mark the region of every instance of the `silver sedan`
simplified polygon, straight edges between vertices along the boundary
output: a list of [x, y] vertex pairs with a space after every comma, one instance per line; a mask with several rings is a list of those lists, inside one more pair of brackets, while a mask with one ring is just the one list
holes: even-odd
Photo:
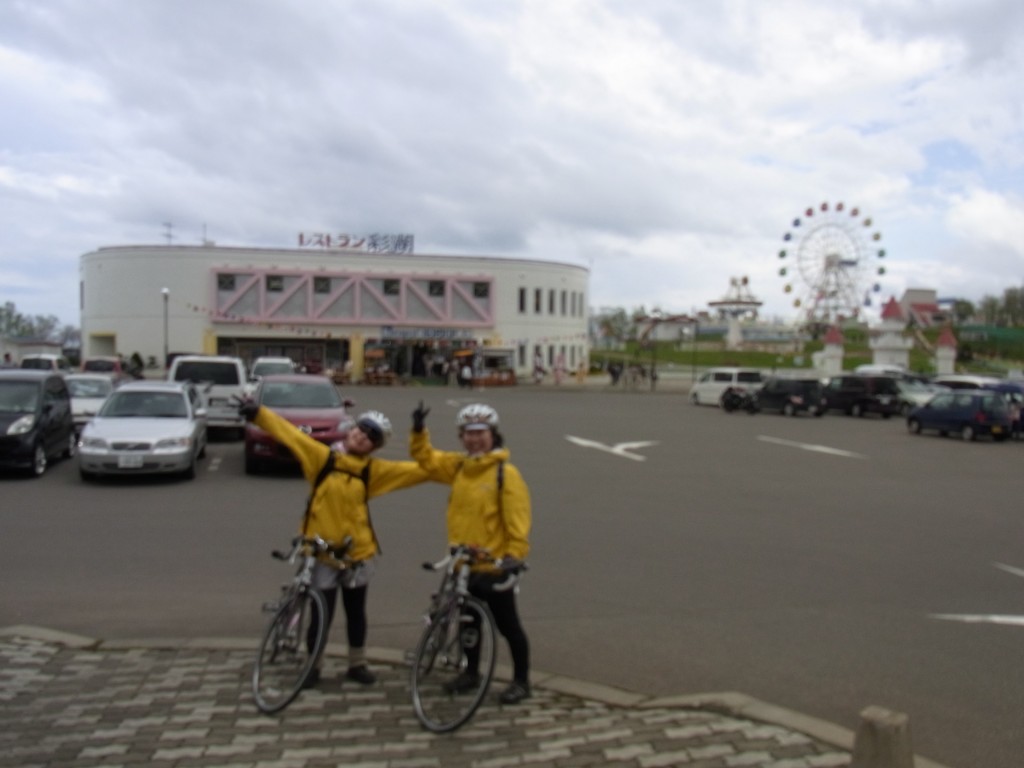
[[150, 381], [136, 381], [124, 385], [111, 394], [98, 413], [83, 429], [78, 451], [80, 474], [86, 481], [100, 475], [121, 475], [177, 473], [189, 479], [194, 478], [198, 461], [205, 455], [207, 440], [207, 421], [205, 403], [200, 393], [189, 382]]

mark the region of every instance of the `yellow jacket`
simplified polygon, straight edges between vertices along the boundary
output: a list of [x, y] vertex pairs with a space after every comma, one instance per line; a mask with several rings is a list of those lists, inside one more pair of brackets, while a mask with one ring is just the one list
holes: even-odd
[[[464, 452], [447, 452], [432, 448], [427, 430], [410, 434], [410, 453], [431, 479], [451, 486], [447, 514], [448, 539], [451, 544], [467, 544], [487, 548], [496, 559], [508, 555], [525, 561], [529, 551], [528, 537], [531, 524], [531, 507], [528, 489], [518, 469], [509, 463], [510, 452], [502, 447], [482, 456], [471, 457]], [[500, 499], [497, 485], [499, 464], [503, 464], [503, 479]]]
[[[339, 543], [347, 536], [352, 536], [352, 545], [348, 554], [355, 561], [368, 559], [379, 551], [370, 520], [367, 499], [424, 482], [429, 475], [414, 462], [386, 460], [334, 452], [334, 471], [328, 474], [315, 493], [304, 533], [308, 535], [318, 535], [330, 542]], [[265, 407], [261, 407], [253, 423], [289, 449], [300, 463], [303, 474], [309, 483], [313, 484], [331, 452], [329, 447], [305, 434], [287, 420]], [[371, 464], [368, 487], [363, 485], [362, 474], [367, 464]]]

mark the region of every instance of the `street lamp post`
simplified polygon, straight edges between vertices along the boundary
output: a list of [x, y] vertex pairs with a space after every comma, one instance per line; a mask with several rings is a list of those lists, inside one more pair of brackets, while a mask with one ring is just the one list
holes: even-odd
[[163, 364], [165, 371], [168, 365], [169, 349], [169, 317], [168, 313], [169, 297], [170, 290], [165, 287], [160, 290], [163, 298]]

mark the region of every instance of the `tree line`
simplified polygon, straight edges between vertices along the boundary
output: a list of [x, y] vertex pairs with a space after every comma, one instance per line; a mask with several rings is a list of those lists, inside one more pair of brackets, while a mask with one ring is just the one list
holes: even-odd
[[9, 338], [22, 338], [43, 340], [59, 344], [63, 347], [74, 347], [80, 344], [80, 329], [74, 325], [63, 324], [55, 315], [39, 315], [31, 316], [20, 313], [13, 302], [8, 301], [0, 305], [0, 337]]

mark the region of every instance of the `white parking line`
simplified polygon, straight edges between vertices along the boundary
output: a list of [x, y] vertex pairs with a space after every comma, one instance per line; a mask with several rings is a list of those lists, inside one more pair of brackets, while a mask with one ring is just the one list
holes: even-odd
[[853, 452], [822, 445], [809, 444], [761, 435], [757, 438], [764, 442], [790, 447], [797, 448], [803, 450], [822, 453], [850, 458], [863, 459], [867, 458], [866, 456]]
[[604, 451], [626, 458], [637, 461], [646, 461], [645, 456], [628, 452], [634, 449], [656, 445], [658, 441], [640, 441], [620, 443], [611, 446], [595, 441], [569, 435], [565, 435], [567, 440], [582, 447], [586, 447]]
[[214, 456], [210, 458], [208, 468], [208, 472], [214, 472], [218, 471], [223, 457], [218, 456]]
[[[931, 614], [930, 618], [968, 623], [987, 623], [1001, 625], [1024, 626], [1024, 616], [1016, 615], [976, 614]], [[992, 566], [1018, 577], [1024, 577], [1024, 569], [1018, 568], [1000, 563], [994, 562]]]

